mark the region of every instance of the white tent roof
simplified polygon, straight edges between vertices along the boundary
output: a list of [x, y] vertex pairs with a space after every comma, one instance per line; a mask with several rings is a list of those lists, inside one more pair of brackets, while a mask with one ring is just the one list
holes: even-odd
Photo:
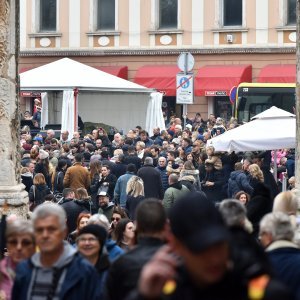
[[228, 131], [208, 141], [208, 145], [213, 145], [216, 151], [226, 151], [230, 152], [265, 150], [273, 150], [285, 148], [295, 148], [296, 140], [296, 116], [275, 107], [273, 107], [253, 117], [254, 120], [236, 128]]
[[146, 92], [150, 93], [154, 91], [145, 87], [112, 75], [68, 58], [64, 58], [20, 74], [20, 84], [21, 90], [63, 90], [77, 88], [81, 90], [119, 91], [126, 92]]

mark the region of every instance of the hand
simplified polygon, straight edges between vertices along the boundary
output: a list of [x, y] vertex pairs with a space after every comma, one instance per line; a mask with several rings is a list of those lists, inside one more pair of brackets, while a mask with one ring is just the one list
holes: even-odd
[[207, 186], [214, 186], [214, 182], [210, 182], [208, 181], [204, 184]]
[[176, 267], [178, 266], [179, 262], [175, 255], [172, 252], [170, 247], [166, 245], [162, 247], [144, 267], [142, 270], [139, 281], [139, 293], [143, 296], [147, 298], [153, 299], [157, 298], [161, 295], [163, 288], [165, 284], [168, 280], [173, 280], [176, 274]]

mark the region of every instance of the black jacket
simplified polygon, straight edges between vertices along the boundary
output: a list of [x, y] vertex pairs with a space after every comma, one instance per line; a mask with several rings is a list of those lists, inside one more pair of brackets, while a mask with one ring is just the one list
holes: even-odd
[[88, 213], [95, 213], [94, 209], [92, 209], [92, 212], [90, 212], [91, 207], [89, 201], [83, 200], [63, 199], [63, 201], [59, 203], [64, 209], [66, 213], [67, 217], [67, 222], [68, 232], [70, 233], [74, 231], [76, 229], [77, 225], [77, 219], [80, 213], [84, 212]]
[[163, 189], [161, 177], [159, 171], [155, 169], [153, 165], [145, 165], [138, 171], [137, 175], [142, 178], [142, 179], [144, 183], [144, 188], [145, 198], [152, 198], [163, 199], [164, 192]]
[[65, 174], [63, 170], [58, 170], [60, 171], [56, 171], [53, 183], [53, 189], [54, 193], [62, 193], [64, 188], [63, 184], [64, 176]]
[[116, 162], [113, 167], [112, 169], [112, 173], [118, 178], [126, 173], [127, 165], [123, 163], [117, 162]]
[[30, 202], [34, 202], [36, 206], [42, 204], [44, 201], [44, 197], [49, 194], [51, 193], [51, 192], [48, 186], [46, 184], [44, 185], [32, 185], [29, 192], [29, 200]]
[[131, 195], [127, 195], [126, 206], [126, 212], [130, 220], [134, 221], [135, 219], [135, 212], [137, 207], [139, 203], [145, 199], [145, 197], [140, 195], [140, 196], [135, 197]]
[[159, 240], [159, 239], [148, 237], [138, 239], [138, 244], [135, 248], [128, 252], [123, 255], [113, 263], [109, 271], [107, 279], [106, 291], [107, 297], [106, 299], [109, 300], [125, 299], [129, 292], [136, 288], [141, 270], [145, 264], [149, 261], [158, 249], [163, 245], [163, 241]]
[[29, 193], [30, 189], [33, 184], [33, 177], [31, 173], [30, 172], [26, 172], [28, 173], [21, 174], [21, 178], [22, 182], [25, 186], [25, 190]]
[[263, 183], [256, 181], [254, 183], [253, 178], [251, 184], [253, 185], [254, 189], [251, 199], [246, 205], [247, 209], [247, 216], [250, 221], [253, 225], [253, 232], [254, 236], [258, 236], [259, 227], [259, 223], [263, 216], [268, 213], [272, 211], [273, 201], [270, 195], [270, 191], [268, 187]]
[[125, 162], [127, 165], [131, 163], [135, 165], [137, 170], [138, 170], [141, 168], [142, 160], [136, 155], [134, 154], [130, 154], [125, 157]]

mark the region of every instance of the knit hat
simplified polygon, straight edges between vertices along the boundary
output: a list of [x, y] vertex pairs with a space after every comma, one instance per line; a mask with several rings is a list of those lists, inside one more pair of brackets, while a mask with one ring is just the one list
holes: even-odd
[[40, 149], [42, 150], [39, 150], [39, 158], [41, 159], [45, 159], [49, 157], [49, 153], [44, 150]]
[[90, 224], [85, 226], [79, 231], [78, 236], [79, 237], [83, 234], [91, 234], [95, 236], [98, 240], [101, 246], [101, 248], [100, 253], [101, 253], [107, 237], [107, 233], [106, 229], [102, 226], [98, 224]]

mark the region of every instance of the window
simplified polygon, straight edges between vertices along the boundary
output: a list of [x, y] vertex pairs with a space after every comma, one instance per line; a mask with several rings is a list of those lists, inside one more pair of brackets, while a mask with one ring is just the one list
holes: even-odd
[[296, 23], [296, 0], [287, 0], [287, 25], [295, 25]]
[[159, 29], [177, 29], [177, 24], [178, 18], [177, 13], [178, 15], [178, 0], [160, 0], [159, 3]]
[[97, 30], [115, 30], [115, 0], [98, 0], [97, 11]]
[[56, 17], [57, 5], [56, 0], [40, 0], [40, 23], [39, 21], [40, 26], [40, 30], [41, 32], [50, 31], [56, 31]]
[[223, 0], [223, 25], [226, 26], [242, 26], [242, 19], [243, 9], [242, 4], [243, 0]]

